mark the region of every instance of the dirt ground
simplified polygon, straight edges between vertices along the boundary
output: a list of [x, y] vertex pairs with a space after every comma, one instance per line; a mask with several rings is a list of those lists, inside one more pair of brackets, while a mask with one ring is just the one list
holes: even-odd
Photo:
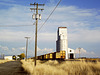
[[1, 64], [0, 65], [0, 75], [31, 75], [26, 72], [24, 70], [21, 65], [20, 61], [11, 61]]

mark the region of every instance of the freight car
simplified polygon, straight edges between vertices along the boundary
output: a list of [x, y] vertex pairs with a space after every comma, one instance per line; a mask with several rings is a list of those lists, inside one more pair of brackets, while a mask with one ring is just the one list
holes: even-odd
[[59, 52], [55, 52], [42, 55], [38, 56], [37, 57], [38, 60], [65, 60], [66, 55], [64, 54], [66, 54], [65, 51], [61, 51]]

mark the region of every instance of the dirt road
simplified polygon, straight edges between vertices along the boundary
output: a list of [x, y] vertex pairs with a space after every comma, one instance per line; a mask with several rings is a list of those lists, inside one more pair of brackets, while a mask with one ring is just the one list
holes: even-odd
[[30, 75], [28, 73], [24, 71], [22, 67], [20, 62], [18, 61], [8, 61], [10, 62], [5, 62], [7, 63], [0, 64], [0, 75]]

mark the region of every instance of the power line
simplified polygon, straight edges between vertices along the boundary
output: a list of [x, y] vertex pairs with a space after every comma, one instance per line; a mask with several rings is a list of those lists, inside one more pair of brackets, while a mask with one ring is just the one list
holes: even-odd
[[29, 26], [34, 26], [32, 25], [0, 25], [0, 27], [18, 27]]
[[55, 8], [53, 10], [45, 21], [42, 25], [38, 30], [39, 31], [45, 24], [50, 17], [58, 6], [60, 4], [61, 0], [57, 3], [57, 4]]

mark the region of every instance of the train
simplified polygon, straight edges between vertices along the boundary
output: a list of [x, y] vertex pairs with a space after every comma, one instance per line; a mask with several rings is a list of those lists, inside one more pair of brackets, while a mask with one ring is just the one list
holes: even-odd
[[37, 55], [37, 60], [65, 60], [66, 58], [66, 51], [61, 51], [59, 52], [54, 52], [42, 55], [38, 56]]

